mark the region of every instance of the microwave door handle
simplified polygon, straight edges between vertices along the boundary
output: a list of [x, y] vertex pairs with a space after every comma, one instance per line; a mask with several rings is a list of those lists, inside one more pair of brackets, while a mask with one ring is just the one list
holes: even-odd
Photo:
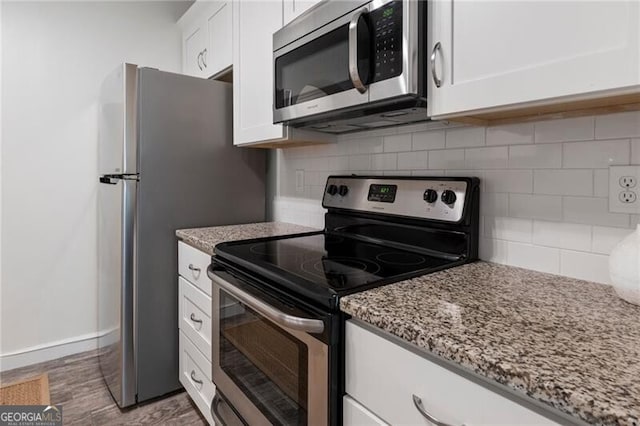
[[288, 328], [301, 331], [308, 333], [322, 333], [324, 330], [324, 323], [322, 320], [293, 316], [285, 313], [277, 309], [254, 296], [242, 290], [221, 278], [209, 267], [207, 270], [207, 274], [210, 279], [217, 284], [224, 290], [255, 311], [276, 323]]
[[349, 24], [348, 46], [349, 48], [349, 74], [351, 81], [356, 89], [361, 93], [366, 93], [367, 88], [361, 79], [358, 68], [358, 24], [361, 16], [368, 12], [367, 8], [363, 8], [354, 13]]

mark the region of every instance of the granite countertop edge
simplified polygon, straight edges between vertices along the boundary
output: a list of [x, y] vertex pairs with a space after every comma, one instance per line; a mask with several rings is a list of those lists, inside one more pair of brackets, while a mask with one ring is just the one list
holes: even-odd
[[[448, 279], [459, 270], [461, 280], [465, 279], [465, 268], [471, 265], [493, 267], [503, 271], [510, 271], [521, 276], [529, 276], [533, 279], [540, 276], [551, 277], [562, 286], [562, 282], [579, 283], [586, 286], [597, 286], [608, 289], [613, 294], [610, 286], [508, 266], [479, 261], [471, 264], [391, 284], [363, 292], [343, 297], [340, 303], [341, 310], [354, 318], [384, 331], [402, 340], [426, 355], [434, 356], [487, 380], [491, 383], [506, 386], [518, 396], [535, 400], [536, 405], [542, 406], [581, 422], [603, 424], [638, 425], [637, 420], [640, 416], [640, 405], [630, 413], [619, 412], [619, 406], [608, 406], [606, 396], [590, 397], [587, 391], [579, 389], [564, 389], [561, 384], [532, 374], [532, 369], [521, 368], [496, 355], [496, 351], [484, 351], [480, 345], [470, 349], [465, 340], [459, 336], [448, 335], [446, 330], [425, 328], [417, 324], [419, 312], [413, 318], [410, 309], [397, 308], [401, 311], [397, 316], [384, 309], [380, 295], [384, 288], [386, 298], [391, 294], [407, 296], [409, 292], [414, 293], [424, 280], [436, 281], [439, 274], [446, 273]], [[636, 307], [620, 301], [626, 312], [631, 311], [637, 315], [640, 311]], [[627, 378], [621, 378], [619, 382], [627, 384]], [[367, 293], [372, 295], [369, 301]]]

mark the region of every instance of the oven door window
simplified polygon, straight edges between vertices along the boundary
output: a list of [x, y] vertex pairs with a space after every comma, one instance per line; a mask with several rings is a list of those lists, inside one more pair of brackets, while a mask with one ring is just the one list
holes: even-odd
[[305, 344], [258, 314], [221, 289], [220, 294], [220, 354], [220, 367], [224, 372], [242, 391], [271, 423], [287, 425], [307, 425], [308, 379], [308, 350]]
[[[278, 109], [324, 97], [354, 89], [349, 73], [349, 24], [345, 24], [275, 59], [275, 102]], [[361, 79], [366, 84], [369, 78], [371, 52], [369, 44], [369, 32], [365, 17], [361, 17], [363, 22], [358, 26], [358, 67]]]

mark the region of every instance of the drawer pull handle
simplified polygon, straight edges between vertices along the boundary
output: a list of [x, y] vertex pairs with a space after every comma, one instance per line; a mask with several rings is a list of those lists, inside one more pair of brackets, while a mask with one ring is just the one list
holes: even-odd
[[191, 313], [190, 318], [192, 322], [202, 324], [203, 322], [203, 320], [197, 318], [194, 313]]
[[195, 376], [195, 372], [196, 371], [192, 370], [190, 376], [192, 381], [200, 385], [204, 384], [203, 383], [203, 381], [196, 378]]
[[425, 418], [431, 423], [436, 426], [453, 426], [447, 423], [442, 422], [427, 412], [422, 403], [421, 398], [415, 395], [412, 395], [414, 404], [417, 409], [424, 418]]
[[194, 266], [192, 265], [194, 264], [189, 264], [188, 267], [192, 272], [200, 273], [201, 271], [201, 269]]

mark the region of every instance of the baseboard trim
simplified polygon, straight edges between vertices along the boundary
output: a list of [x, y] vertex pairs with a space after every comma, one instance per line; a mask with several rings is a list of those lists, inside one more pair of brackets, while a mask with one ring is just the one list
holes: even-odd
[[27, 348], [18, 351], [2, 354], [0, 354], [0, 371], [6, 371], [43, 362], [52, 360], [82, 352], [93, 350], [97, 349], [98, 333], [87, 334]]

